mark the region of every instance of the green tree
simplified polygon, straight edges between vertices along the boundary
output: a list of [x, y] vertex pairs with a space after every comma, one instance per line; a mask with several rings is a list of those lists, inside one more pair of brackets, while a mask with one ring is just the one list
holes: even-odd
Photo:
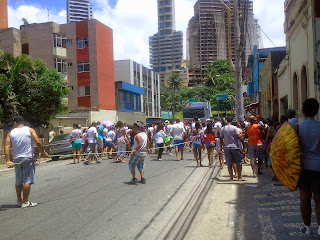
[[[211, 90], [211, 96], [210, 101], [212, 105], [212, 107], [217, 108], [218, 103], [219, 102], [215, 100], [215, 95], [219, 93], [226, 93], [229, 95], [235, 96], [235, 75], [233, 70], [229, 64], [227, 60], [216, 60], [212, 62], [210, 62], [207, 66], [207, 72], [205, 78], [207, 88], [208, 86]], [[222, 109], [230, 107], [230, 103], [229, 99], [224, 101], [220, 101], [219, 104]]]
[[62, 104], [62, 98], [68, 94], [69, 90], [67, 84], [64, 80], [62, 75], [58, 73], [55, 69], [48, 69], [45, 62], [39, 59], [33, 60], [29, 55], [22, 55], [14, 59], [10, 54], [0, 51], [0, 106], [3, 113], [3, 118], [0, 120], [2, 125], [9, 123], [14, 115], [18, 114], [23, 116], [28, 122], [35, 126], [48, 125], [49, 120], [53, 118], [57, 114], [62, 112], [66, 107]]
[[171, 77], [168, 80], [168, 85], [172, 92], [172, 106], [171, 104], [172, 114], [172, 115], [174, 119], [174, 113], [176, 109], [176, 91], [180, 89], [182, 85], [182, 80], [179, 76], [174, 73], [173, 73]]

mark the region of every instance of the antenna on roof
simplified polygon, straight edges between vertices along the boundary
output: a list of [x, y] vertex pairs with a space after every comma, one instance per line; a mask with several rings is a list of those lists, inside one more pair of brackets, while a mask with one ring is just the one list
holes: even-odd
[[24, 25], [28, 25], [28, 23], [27, 19], [23, 18], [22, 19]]

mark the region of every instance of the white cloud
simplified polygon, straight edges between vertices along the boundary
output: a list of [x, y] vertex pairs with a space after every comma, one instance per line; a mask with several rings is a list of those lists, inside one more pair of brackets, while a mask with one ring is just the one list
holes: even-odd
[[[93, 0], [92, 3], [94, 6], [94, 18], [100, 21], [113, 29], [114, 39], [114, 55], [116, 60], [121, 59], [132, 59], [149, 67], [149, 37], [157, 32], [157, 4], [156, 0], [118, 0], [117, 4], [115, 8], [111, 8], [107, 0]], [[283, 7], [283, 1], [275, 0], [254, 0], [254, 11], [255, 15], [259, 20], [259, 24], [277, 46], [285, 46], [285, 38], [283, 32], [283, 24], [284, 20]], [[33, 6], [20, 5], [16, 10], [9, 6], [9, 26], [18, 28], [22, 22], [21, 18], [27, 18], [29, 23], [42, 22], [48, 21], [48, 13], [46, 8], [41, 9]], [[176, 30], [183, 30], [184, 38], [184, 52], [186, 49], [186, 31], [188, 22], [193, 15], [193, 6], [197, 0], [176, 0], [175, 4], [176, 12]], [[49, 20], [59, 23], [66, 23], [66, 10], [59, 12], [50, 12]], [[264, 47], [273, 47], [270, 41], [262, 34], [264, 43]]]
[[[253, 0], [254, 13], [256, 18], [258, 18], [258, 22], [263, 30], [277, 47], [285, 46], [285, 36], [283, 28], [284, 18], [284, 1], [274, 0]], [[262, 33], [263, 43], [265, 48], [270, 47], [274, 47], [274, 45], [268, 40], [266, 36]]]
[[40, 9], [40, 8], [28, 5], [22, 5], [17, 8], [18, 9], [13, 9], [13, 8], [9, 6], [8, 9], [8, 18], [9, 26], [12, 27], [18, 28], [23, 24], [22, 19], [23, 18], [27, 19], [27, 20], [30, 24], [33, 23], [40, 23], [49, 21], [53, 21], [59, 23], [64, 23], [66, 20], [66, 12], [65, 10], [58, 12], [60, 13], [53, 12], [49, 12], [49, 17], [48, 14], [48, 10], [46, 9]]

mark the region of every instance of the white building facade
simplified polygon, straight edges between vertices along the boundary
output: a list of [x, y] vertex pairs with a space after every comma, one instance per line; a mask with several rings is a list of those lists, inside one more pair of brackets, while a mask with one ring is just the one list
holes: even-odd
[[160, 82], [159, 75], [152, 70], [146, 67], [141, 64], [137, 63], [132, 60], [116, 60], [114, 66], [115, 64], [115, 81], [117, 82], [121, 81], [126, 82], [132, 84], [136, 86], [143, 87], [145, 91], [144, 95], [141, 95], [141, 111], [145, 113], [147, 117], [161, 117], [160, 96]]
[[158, 32], [149, 38], [150, 62], [150, 66], [154, 71], [159, 73], [163, 73], [177, 69], [181, 69], [183, 60], [183, 32], [175, 30], [175, 0], [158, 0]]
[[278, 72], [279, 86], [279, 98], [280, 114], [284, 114], [286, 109], [291, 108], [296, 110], [299, 118], [303, 118], [302, 108], [303, 102], [308, 98], [316, 98], [319, 102], [319, 82], [320, 78], [318, 72], [319, 63], [317, 61], [319, 50], [317, 55], [317, 48], [320, 42], [316, 37], [317, 29], [316, 27], [320, 17], [319, 8], [319, 1], [310, 0], [286, 0], [284, 4], [285, 18], [284, 31], [286, 35], [286, 46], [288, 55], [279, 66]]
[[67, 23], [81, 21], [86, 20], [93, 19], [93, 9], [91, 4], [90, 6], [90, 0], [67, 0]]

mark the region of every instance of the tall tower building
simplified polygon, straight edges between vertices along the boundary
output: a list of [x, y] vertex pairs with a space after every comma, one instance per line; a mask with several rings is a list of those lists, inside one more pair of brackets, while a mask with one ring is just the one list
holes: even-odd
[[67, 0], [67, 21], [68, 23], [73, 22], [81, 21], [89, 19], [93, 19], [93, 10], [91, 5], [90, 4], [90, 0]]
[[[205, 75], [207, 64], [218, 59], [228, 59], [229, 50], [231, 53], [231, 60], [235, 63], [235, 50], [234, 19], [232, 13], [230, 18], [231, 48], [228, 47], [228, 22], [226, 6], [222, 4], [220, 0], [198, 0], [194, 6], [194, 16], [189, 20], [187, 32], [187, 55], [188, 65], [191, 75], [189, 81], [189, 86], [203, 83], [203, 79]], [[248, 1], [247, 9], [248, 7], [246, 34], [246, 58], [251, 54], [254, 45], [258, 45], [258, 41], [257, 20], [253, 18], [253, 5], [252, 1]], [[234, 0], [230, 0], [230, 8], [233, 9]], [[225, 4], [227, 4], [228, 0], [224, 0]]]
[[171, 71], [178, 70], [182, 69], [183, 53], [183, 35], [182, 31], [175, 31], [175, 7], [174, 0], [157, 0], [158, 8], [158, 32], [149, 38], [150, 60], [150, 64], [154, 71], [160, 74], [160, 78], [164, 78], [163, 74]]
[[7, 0], [0, 0], [0, 29], [4, 28], [8, 28], [8, 11]]

